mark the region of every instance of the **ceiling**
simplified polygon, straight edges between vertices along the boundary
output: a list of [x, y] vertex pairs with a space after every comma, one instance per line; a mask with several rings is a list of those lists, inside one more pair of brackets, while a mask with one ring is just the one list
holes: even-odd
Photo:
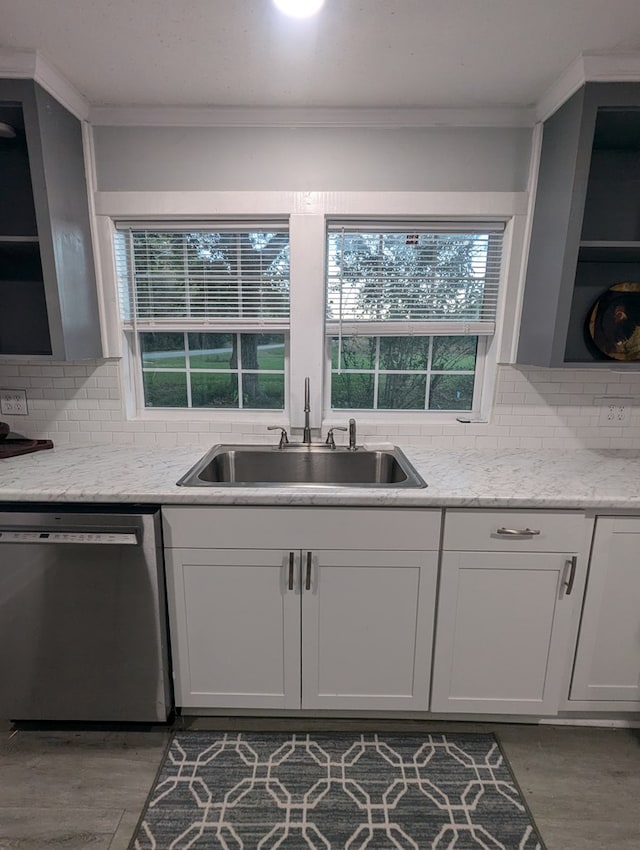
[[327, 0], [319, 16], [305, 20], [285, 19], [268, 0], [0, 0], [0, 48], [39, 51], [93, 106], [276, 107], [524, 107], [534, 105], [580, 53], [632, 53], [640, 51], [640, 0], [367, 0]]

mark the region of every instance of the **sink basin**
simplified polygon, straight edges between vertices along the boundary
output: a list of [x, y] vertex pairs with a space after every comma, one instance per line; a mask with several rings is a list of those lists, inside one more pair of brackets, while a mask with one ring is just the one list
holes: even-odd
[[329, 486], [341, 486], [391, 488], [422, 488], [428, 486], [412, 466], [400, 449], [371, 450], [362, 448], [352, 451], [344, 447], [289, 445], [285, 448], [250, 445], [220, 445], [215, 446], [176, 483], [181, 486]]

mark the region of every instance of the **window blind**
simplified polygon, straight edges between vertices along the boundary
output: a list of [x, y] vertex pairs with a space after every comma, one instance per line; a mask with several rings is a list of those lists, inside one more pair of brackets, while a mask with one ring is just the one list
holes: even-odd
[[287, 327], [289, 314], [289, 237], [286, 225], [249, 226], [216, 226], [215, 230], [187, 226], [162, 226], [119, 223], [116, 227], [115, 251], [121, 313], [126, 325], [165, 327], [183, 326], [204, 327], [233, 325]]
[[327, 330], [344, 334], [373, 333], [377, 334], [438, 333], [490, 334], [494, 332], [501, 271], [503, 225], [401, 223], [397, 224], [346, 223], [334, 222], [328, 228], [327, 299]]

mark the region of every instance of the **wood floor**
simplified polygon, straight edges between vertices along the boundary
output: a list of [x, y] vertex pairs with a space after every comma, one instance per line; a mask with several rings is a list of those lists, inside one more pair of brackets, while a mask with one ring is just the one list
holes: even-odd
[[[0, 748], [0, 850], [126, 850], [165, 749], [169, 732], [161, 728], [107, 731], [79, 729], [52, 730], [16, 727], [2, 722]], [[521, 725], [515, 724], [491, 725], [413, 721], [305, 721], [202, 718], [180, 724], [192, 728], [300, 731], [343, 730], [411, 732], [489, 730], [496, 731], [549, 850], [638, 850], [640, 846], [640, 730]]]

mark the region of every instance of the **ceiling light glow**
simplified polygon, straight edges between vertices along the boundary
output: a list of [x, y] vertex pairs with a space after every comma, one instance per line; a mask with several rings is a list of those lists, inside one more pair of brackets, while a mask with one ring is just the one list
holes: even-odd
[[323, 5], [324, 0], [273, 0], [274, 4], [280, 11], [289, 16], [299, 18], [309, 17], [317, 13]]

